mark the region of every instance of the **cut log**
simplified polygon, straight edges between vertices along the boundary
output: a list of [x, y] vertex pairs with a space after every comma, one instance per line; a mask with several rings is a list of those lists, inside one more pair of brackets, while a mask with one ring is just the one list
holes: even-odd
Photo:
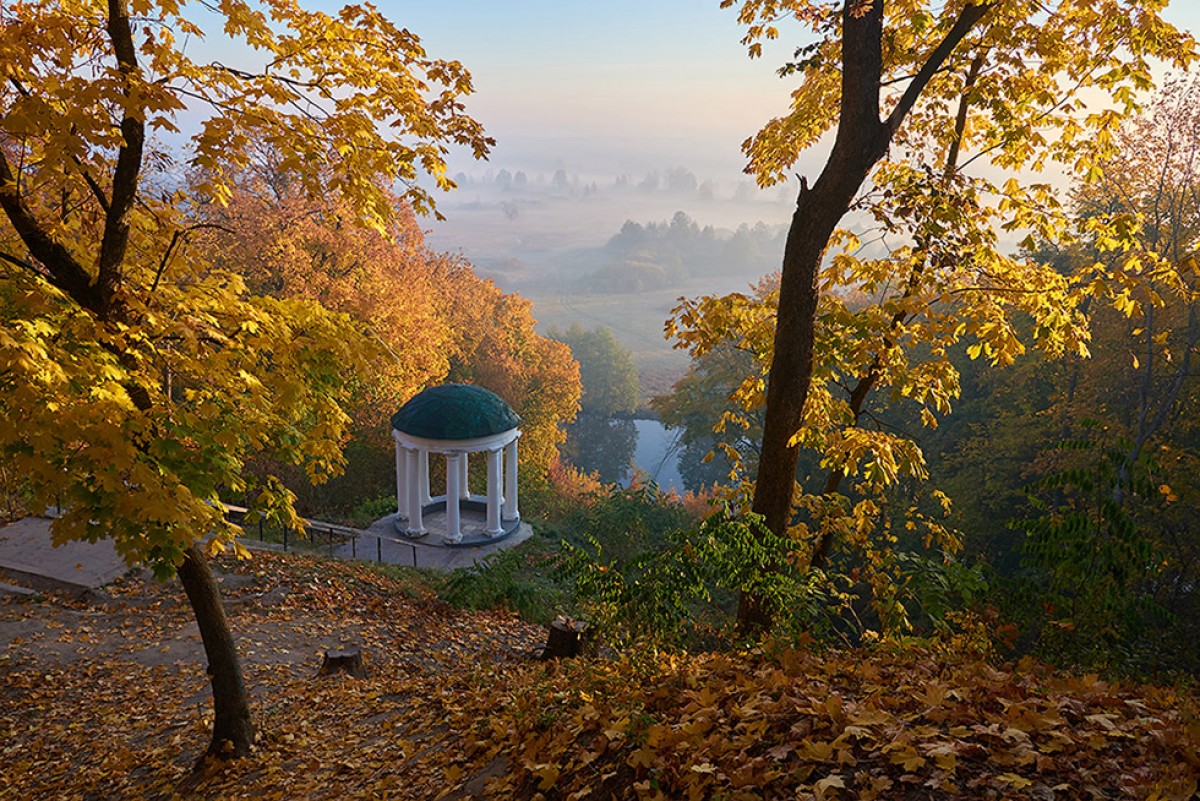
[[340, 672], [355, 678], [366, 678], [368, 674], [364, 665], [362, 653], [358, 647], [344, 647], [342, 648], [328, 650], [324, 655], [323, 661], [317, 676], [325, 676]]
[[572, 658], [580, 655], [589, 641], [589, 628], [588, 623], [560, 615], [550, 624], [547, 644], [540, 658], [544, 660], [559, 658]]

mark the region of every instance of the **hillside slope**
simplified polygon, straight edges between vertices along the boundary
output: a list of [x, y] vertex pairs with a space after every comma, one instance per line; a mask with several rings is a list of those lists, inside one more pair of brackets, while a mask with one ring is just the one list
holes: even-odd
[[[544, 632], [503, 613], [463, 613], [436, 601], [421, 577], [301, 556], [266, 553], [247, 563], [224, 563], [224, 590], [241, 647], [261, 739], [256, 756], [189, 777], [189, 768], [206, 744], [209, 696], [196, 629], [176, 587], [129, 578], [83, 600], [58, 597], [3, 602], [0, 625], [0, 798], [468, 798], [947, 798], [1191, 798], [1200, 774], [1200, 722], [1196, 695], [1058, 675], [1031, 665], [1005, 669], [918, 653], [808, 653], [793, 650], [685, 657], [634, 653], [618, 658], [547, 664], [533, 660]], [[324, 650], [345, 643], [362, 647], [372, 675], [367, 680], [315, 676]]]

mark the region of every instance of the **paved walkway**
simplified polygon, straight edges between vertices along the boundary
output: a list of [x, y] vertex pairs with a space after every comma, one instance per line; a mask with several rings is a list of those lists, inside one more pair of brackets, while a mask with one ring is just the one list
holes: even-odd
[[[129, 570], [108, 540], [92, 543], [74, 541], [55, 547], [51, 541], [49, 517], [28, 517], [0, 528], [0, 582], [5, 576], [40, 590], [81, 590], [97, 588], [114, 580]], [[518, 530], [503, 540], [470, 547], [448, 547], [442, 543], [439, 531], [444, 530], [444, 512], [427, 516], [426, 525], [432, 531], [425, 538], [415, 541], [406, 540], [393, 529], [394, 515], [377, 521], [352, 542], [348, 541], [333, 548], [333, 556], [434, 569], [447, 572], [481, 562], [498, 551], [516, 546], [533, 535], [529, 523], [522, 523]], [[463, 511], [463, 533], [469, 538], [484, 527], [483, 516]], [[21, 590], [0, 583], [0, 594]]]
[[51, 519], [42, 517], [28, 517], [0, 528], [0, 573], [42, 590], [67, 589], [94, 589], [110, 582], [127, 572], [129, 568], [117, 554], [110, 541], [105, 540], [95, 543], [72, 541], [56, 547], [51, 542], [50, 527]]
[[[502, 540], [475, 546], [450, 547], [442, 544], [440, 532], [445, 530], [444, 511], [426, 515], [424, 523], [431, 533], [419, 540], [407, 540], [394, 529], [395, 514], [376, 521], [353, 543], [347, 542], [334, 548], [334, 556], [426, 568], [448, 572], [458, 568], [470, 567], [501, 550], [513, 547], [530, 538], [533, 533], [529, 523], [522, 523], [517, 531]], [[462, 514], [462, 529], [465, 539], [480, 539], [474, 535], [483, 530], [485, 523], [483, 515], [464, 510]]]

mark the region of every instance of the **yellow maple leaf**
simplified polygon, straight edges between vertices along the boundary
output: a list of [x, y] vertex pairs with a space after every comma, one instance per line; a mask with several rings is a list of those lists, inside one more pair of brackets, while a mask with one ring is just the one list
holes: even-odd
[[1025, 789], [1033, 785], [1032, 781], [1014, 773], [1006, 772], [998, 776], [998, 779], [1010, 785], [1015, 789]]
[[640, 748], [632, 753], [627, 760], [627, 764], [635, 768], [647, 768], [654, 764], [657, 756], [653, 750], [646, 748]]
[[559, 766], [552, 764], [546, 764], [535, 767], [534, 772], [540, 779], [538, 786], [539, 790], [547, 790], [554, 785], [557, 780], [560, 773]]

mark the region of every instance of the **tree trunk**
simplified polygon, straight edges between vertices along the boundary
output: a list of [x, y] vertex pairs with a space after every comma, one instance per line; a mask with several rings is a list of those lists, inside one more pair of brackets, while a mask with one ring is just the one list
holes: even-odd
[[345, 647], [341, 648], [328, 650], [324, 655], [318, 676], [326, 676], [339, 672], [344, 673], [354, 678], [367, 678], [368, 674], [364, 664], [363, 657], [360, 649], [356, 647]]
[[547, 643], [540, 659], [544, 660], [562, 658], [572, 658], [580, 655], [583, 651], [588, 642], [590, 631], [587, 623], [559, 615], [550, 625]]
[[[781, 274], [773, 359], [768, 378], [765, 421], [753, 507], [773, 533], [786, 537], [792, 513], [799, 448], [790, 441], [800, 427], [812, 377], [816, 311], [819, 299], [818, 274], [828, 241], [874, 164], [885, 154], [891, 135], [879, 118], [879, 80], [881, 72], [882, 3], [875, 3], [863, 16], [854, 16], [848, 4], [843, 16], [844, 38], [843, 105], [834, 147], [817, 183], [810, 190], [803, 183], [787, 236]], [[771, 624], [771, 611], [757, 598], [743, 596], [739, 603], [739, 627], [746, 632], [761, 631]]]
[[[829, 239], [876, 159], [862, 159], [856, 164], [847, 164], [834, 180], [826, 181], [833, 160], [812, 190], [802, 188], [787, 239], [780, 285], [773, 361], [768, 378], [766, 409], [753, 511], [763, 516], [766, 527], [779, 536], [786, 536], [791, 521], [799, 447], [790, 441], [801, 425], [812, 376], [816, 312], [819, 299], [818, 272]], [[738, 622], [742, 631], [759, 631], [771, 626], [771, 613], [759, 600], [743, 596], [739, 603]]]
[[[882, 51], [884, 7], [882, 0], [866, 5], [845, 0], [842, 13], [842, 60], [841, 105], [836, 139], [822, 173], [810, 191], [803, 182], [786, 241], [781, 276], [772, 365], [769, 372], [763, 437], [753, 507], [774, 534], [785, 537], [791, 521], [799, 448], [790, 441], [800, 428], [812, 377], [816, 311], [819, 299], [819, 270], [829, 239], [874, 165], [885, 155], [892, 137], [930, 79], [975, 24], [991, 9], [990, 4], [965, 6], [956, 23], [918, 71], [886, 120], [880, 118], [880, 91], [883, 72]], [[739, 601], [738, 624], [743, 633], [760, 632], [772, 624], [772, 612], [759, 598], [743, 596]]]
[[225, 758], [245, 756], [252, 752], [255, 739], [255, 730], [251, 719], [245, 685], [233, 638], [220, 596], [218, 586], [207, 557], [199, 543], [192, 543], [177, 572], [195, 614], [208, 661], [207, 671], [213, 688], [214, 716], [212, 739], [206, 754]]

